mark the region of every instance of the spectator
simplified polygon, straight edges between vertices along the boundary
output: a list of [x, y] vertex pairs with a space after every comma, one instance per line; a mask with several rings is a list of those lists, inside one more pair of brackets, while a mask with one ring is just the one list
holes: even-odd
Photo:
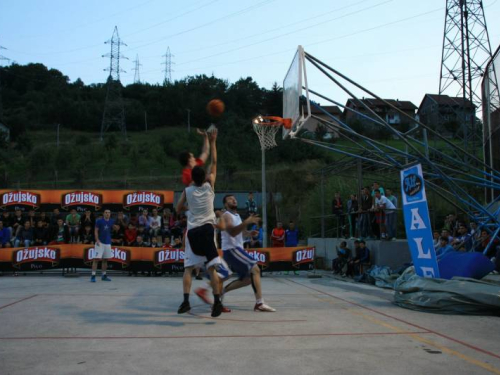
[[122, 246], [124, 237], [121, 227], [118, 223], [114, 222], [112, 227], [111, 236], [111, 245], [114, 246]]
[[134, 224], [129, 222], [128, 227], [125, 231], [124, 235], [124, 239], [125, 245], [129, 246], [133, 246], [137, 239], [137, 230]]
[[156, 237], [152, 237], [151, 240], [151, 242], [150, 247], [154, 248], [158, 248], [161, 247], [161, 243], [159, 243]]
[[19, 246], [29, 247], [32, 243], [34, 239], [34, 237], [33, 228], [32, 228], [29, 220], [26, 220], [23, 226], [19, 226], [16, 235], [15, 243], [14, 247], [21, 247]]
[[464, 223], [460, 223], [462, 224], [459, 224], [458, 233], [458, 237], [455, 238], [451, 244], [455, 250], [462, 251], [470, 251], [472, 248], [472, 238], [469, 233], [468, 234], [467, 228]]
[[[353, 276], [361, 274], [362, 269], [362, 265], [370, 263], [370, 252], [366, 245], [365, 241], [361, 240], [358, 244], [360, 246], [356, 250], [356, 254], [354, 258], [351, 259], [348, 263], [347, 271], [347, 275]], [[356, 245], [356, 240], [355, 243]]]
[[59, 219], [63, 219], [63, 215], [60, 212], [58, 208], [55, 208], [53, 211], [51, 218], [51, 220], [50, 224], [54, 227], [58, 226], [58, 221]]
[[163, 241], [163, 247], [168, 247], [168, 248], [172, 246], [171, 243], [171, 238], [169, 237], [165, 237]]
[[450, 234], [450, 233], [447, 229], [443, 229], [441, 233], [441, 236], [444, 237], [448, 238], [448, 243], [452, 243], [453, 242], [453, 238]]
[[437, 261], [440, 261], [445, 254], [455, 251], [455, 249], [449, 244], [448, 237], [444, 236], [443, 235], [440, 239], [440, 243], [436, 249], [435, 249]]
[[138, 235], [136, 239], [136, 241], [133, 246], [138, 247], [148, 247], [148, 244], [143, 241], [143, 237], [140, 235]]
[[144, 226], [140, 224], [137, 230], [137, 236], [141, 236], [141, 238], [147, 245], [145, 246], [149, 246], [150, 238]]
[[390, 200], [386, 197], [381, 195], [380, 189], [375, 190], [375, 205], [376, 209], [382, 212], [385, 218], [383, 223], [381, 223], [381, 238], [389, 240], [395, 240], [395, 224], [396, 208]]
[[334, 198], [332, 202], [332, 214], [337, 216], [337, 238], [342, 234], [344, 226], [343, 205], [342, 201], [340, 197], [340, 193], [336, 191]]
[[28, 221], [29, 219], [31, 228], [35, 228], [37, 223], [37, 221], [35, 215], [35, 211], [33, 209], [28, 211], [28, 217], [27, 219]]
[[18, 229], [23, 227], [25, 221], [23, 215], [22, 216], [22, 211], [18, 208], [16, 208], [14, 216], [12, 223], [12, 231], [15, 235], [17, 233]]
[[[457, 235], [458, 227], [458, 222], [455, 214], [451, 213], [445, 218], [444, 229], [447, 229], [451, 236], [455, 236]], [[451, 239], [450, 242], [451, 244]]]
[[48, 229], [50, 225], [50, 220], [47, 216], [46, 212], [42, 211], [38, 220], [38, 221], [42, 221], [45, 228]]
[[4, 226], [4, 221], [0, 221], [0, 244], [2, 248], [6, 248], [11, 247], [11, 242], [10, 244], [11, 237], [11, 233], [10, 228]]
[[56, 225], [52, 231], [52, 233], [50, 237], [51, 242], [48, 243], [50, 244], [66, 244], [70, 242], [70, 236], [69, 229], [62, 218], [59, 218], [56, 223]]
[[177, 249], [181, 249], [182, 247], [182, 242], [180, 237], [175, 237], [173, 246], [172, 247]]
[[129, 224], [132, 223], [137, 229], [138, 225], [138, 217], [136, 213], [131, 213], [129, 220]]
[[161, 216], [158, 215], [158, 211], [155, 207], [152, 211], [152, 215], [149, 218], [149, 232], [151, 239], [155, 237], [157, 239], [157, 243], [160, 242], [161, 244], [161, 228], [162, 220]]
[[259, 248], [263, 246], [263, 230], [259, 221], [259, 223], [253, 225], [251, 229], [253, 231], [259, 232], [258, 233], [257, 235], [252, 237], [252, 248]]
[[360, 234], [361, 238], [368, 238], [371, 234], [370, 212], [372, 205], [372, 198], [370, 195], [369, 190], [366, 186], [362, 191], [361, 202], [361, 207], [359, 213], [359, 226]]
[[439, 244], [440, 242], [440, 235], [439, 231], [433, 231], [433, 245], [435, 249]]
[[93, 230], [95, 226], [95, 220], [90, 209], [86, 209], [83, 216], [80, 221], [80, 226], [83, 230], [88, 223], [90, 225]]
[[116, 222], [120, 225], [121, 229], [124, 231], [128, 226], [129, 219], [128, 218], [124, 213], [123, 211], [118, 211], [117, 216]]
[[378, 182], [374, 182], [372, 186], [371, 196], [374, 197], [375, 197], [375, 190], [379, 190], [382, 196], [383, 194], [385, 197], [385, 192], [384, 188], [380, 186]]
[[41, 220], [37, 221], [36, 226], [34, 230], [34, 243], [32, 244], [40, 246], [42, 245], [46, 245], [48, 241], [48, 230], [45, 225], [46, 224], [42, 221]]
[[350, 198], [347, 202], [347, 210], [349, 225], [349, 235], [351, 239], [355, 239], [354, 238], [356, 234], [356, 223], [358, 214], [357, 213], [359, 209], [357, 197], [357, 195], [351, 193]]
[[388, 189], [390, 188], [386, 189], [386, 195], [385, 195], [393, 204], [396, 208], [397, 210], [398, 204], [398, 200], [396, 196], [394, 195], [393, 194], [392, 189]]
[[71, 209], [70, 214], [67, 215], [66, 220], [66, 225], [68, 226], [70, 234], [70, 243], [77, 243], [79, 240], [80, 223], [81, 217], [76, 211], [76, 209]]
[[284, 247], [285, 245], [285, 231], [283, 228], [282, 222], [278, 220], [277, 225], [277, 227], [272, 230], [271, 237], [272, 247]]
[[93, 227], [91, 223], [90, 222], [86, 222], [83, 227], [83, 230], [81, 234], [81, 242], [84, 244], [93, 244], [95, 243], [95, 239]]
[[13, 219], [8, 211], [3, 211], [1, 219], [0, 219], [3, 223], [3, 227], [12, 231]]
[[172, 228], [174, 222], [172, 213], [170, 209], [167, 208], [163, 210], [162, 217], [162, 225], [161, 223], [162, 228], [161, 233], [163, 242], [164, 242], [166, 238], [170, 238], [171, 236], [171, 226]]
[[148, 231], [149, 231], [149, 220], [148, 211], [147, 209], [143, 209], [140, 216], [139, 217], [138, 222], [139, 220], [139, 226], [144, 226], [145, 230]]
[[[348, 263], [351, 258], [351, 250], [347, 246], [346, 241], [342, 241], [337, 248], [337, 258], [332, 261], [332, 268], [334, 274], [341, 274], [342, 278], [346, 276]], [[357, 242], [359, 246], [359, 241], [357, 241]]]
[[258, 210], [256, 202], [254, 200], [253, 194], [251, 191], [248, 195], [248, 199], [245, 204], [246, 204], [246, 210], [247, 216], [254, 215], [258, 213]]
[[298, 246], [299, 238], [299, 234], [298, 229], [295, 228], [295, 224], [292, 220], [289, 223], [289, 227], [290, 228], [285, 231], [285, 246], [288, 247], [294, 247]]

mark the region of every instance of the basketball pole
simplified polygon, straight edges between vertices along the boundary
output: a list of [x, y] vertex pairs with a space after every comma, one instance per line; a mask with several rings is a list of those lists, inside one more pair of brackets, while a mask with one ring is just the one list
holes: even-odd
[[263, 146], [261, 150], [262, 170], [262, 195], [261, 193], [262, 199], [262, 218], [263, 240], [263, 247], [266, 248], [267, 246], [267, 202], [266, 181], [265, 158], [265, 150]]

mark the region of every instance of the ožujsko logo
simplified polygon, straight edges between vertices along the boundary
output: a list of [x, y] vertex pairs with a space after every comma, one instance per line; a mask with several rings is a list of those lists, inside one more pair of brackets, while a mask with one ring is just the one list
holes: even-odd
[[13, 253], [13, 266], [16, 268], [20, 268], [21, 265], [27, 263], [40, 262], [44, 262], [51, 263], [53, 267], [59, 263], [60, 259], [60, 249], [45, 246], [43, 247], [31, 247], [18, 250]]
[[270, 257], [269, 252], [260, 251], [255, 249], [246, 249], [248, 250], [244, 250], [256, 261], [257, 261], [258, 265], [263, 266], [263, 268], [267, 268], [269, 265], [270, 261]]
[[130, 193], [124, 196], [124, 200], [123, 204], [124, 208], [129, 209], [130, 207], [144, 205], [153, 206], [159, 208], [163, 207], [163, 196], [159, 194], [153, 192], [141, 191]]
[[314, 247], [310, 248], [300, 249], [294, 252], [293, 253], [292, 258], [292, 262], [293, 266], [305, 263], [313, 262], [314, 260], [315, 248]]
[[63, 194], [62, 199], [62, 207], [65, 209], [72, 206], [92, 206], [98, 211], [102, 205], [103, 200], [102, 195], [91, 192], [83, 191], [77, 191], [69, 193]]
[[2, 194], [1, 199], [1, 207], [4, 207], [16, 205], [24, 205], [32, 207], [36, 210], [40, 205], [40, 194], [36, 194], [26, 191], [13, 191], [6, 193]]
[[163, 264], [183, 263], [184, 261], [185, 252], [184, 249], [179, 249], [168, 247], [166, 247], [154, 253], [154, 266], [160, 269]]
[[[125, 249], [121, 249], [117, 247], [112, 247], [111, 250], [112, 257], [107, 259], [108, 261], [117, 263], [121, 264], [123, 268], [129, 267], [131, 260], [131, 254], [130, 250]], [[95, 247], [92, 247], [84, 249], [84, 260], [87, 264], [93, 261], [96, 257], [96, 252]]]

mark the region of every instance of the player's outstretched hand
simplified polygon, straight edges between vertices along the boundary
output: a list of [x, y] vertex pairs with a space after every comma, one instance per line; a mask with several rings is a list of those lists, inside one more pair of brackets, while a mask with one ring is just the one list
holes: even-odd
[[248, 224], [255, 224], [259, 223], [261, 219], [260, 218], [258, 215], [251, 215], [244, 221]]
[[196, 130], [197, 134], [201, 135], [205, 137], [209, 136], [208, 135], [207, 132], [198, 128]]
[[215, 128], [214, 130], [209, 132], [208, 135], [210, 143], [211, 142], [215, 142], [217, 138], [218, 130]]

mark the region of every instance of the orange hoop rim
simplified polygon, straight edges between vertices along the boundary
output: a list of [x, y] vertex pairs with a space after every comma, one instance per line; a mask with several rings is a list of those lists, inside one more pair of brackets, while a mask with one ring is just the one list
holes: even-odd
[[[290, 118], [284, 118], [277, 116], [259, 116], [253, 119], [253, 123], [256, 125], [265, 126], [279, 126], [283, 125], [286, 129], [291, 129], [292, 125], [292, 119]], [[269, 120], [266, 122], [262, 121], [264, 120]]]

